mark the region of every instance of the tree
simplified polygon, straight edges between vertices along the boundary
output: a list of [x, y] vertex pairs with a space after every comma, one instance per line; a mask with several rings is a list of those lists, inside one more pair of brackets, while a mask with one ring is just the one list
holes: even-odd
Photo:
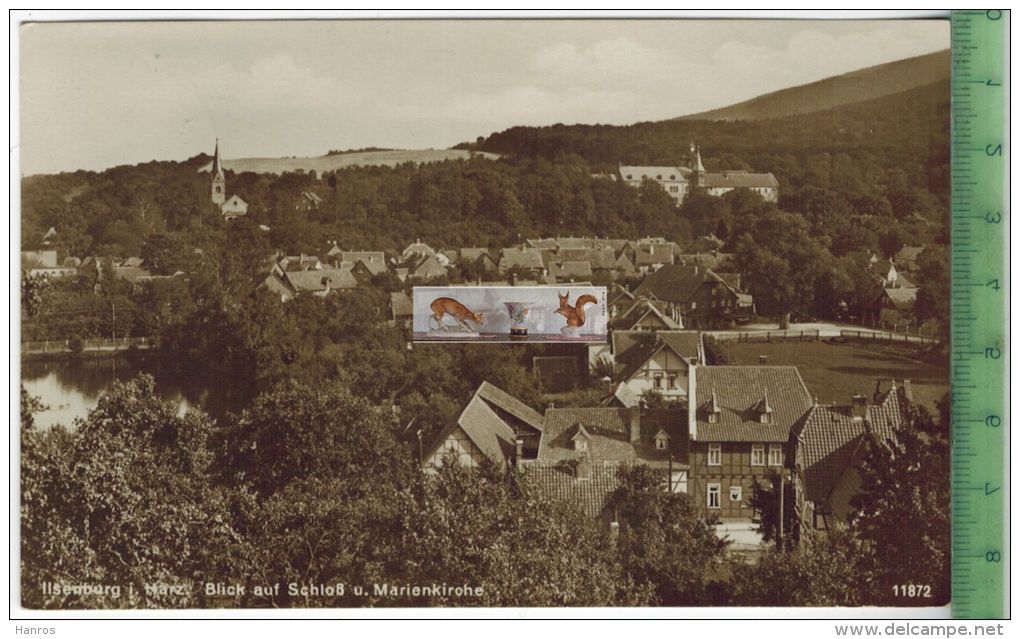
[[825, 247], [814, 237], [810, 235], [807, 223], [798, 215], [777, 211], [772, 214], [757, 216], [748, 230], [738, 238], [736, 246], [736, 259], [749, 289], [760, 312], [779, 317], [780, 328], [788, 328], [791, 312], [806, 312], [812, 308], [815, 283], [831, 257]]
[[754, 512], [752, 521], [756, 524], [756, 530], [766, 542], [774, 542], [778, 548], [789, 549], [795, 546], [800, 534], [800, 525], [796, 505], [796, 496], [792, 480], [783, 481], [783, 534], [781, 540], [779, 532], [779, 490], [780, 476], [778, 472], [772, 471], [767, 475], [768, 483], [764, 485], [756, 479], [752, 487], [752, 493], [749, 502]]
[[44, 304], [44, 295], [49, 287], [49, 282], [46, 278], [38, 276], [32, 276], [27, 272], [23, 272], [21, 280], [21, 306], [25, 313], [30, 317], [34, 317], [40, 313]]
[[751, 565], [741, 559], [733, 561], [731, 604], [750, 606], [855, 606], [861, 604], [859, 584], [860, 551], [857, 542], [845, 531], [836, 529], [828, 532], [825, 536], [810, 539], [789, 550], [772, 547], [764, 549], [759, 560]]
[[708, 578], [721, 562], [728, 542], [716, 536], [714, 516], [703, 514], [690, 495], [665, 492], [663, 475], [645, 466], [640, 466], [617, 470], [621, 485], [612, 499], [611, 506], [617, 514], [620, 526], [618, 545], [621, 561], [627, 574], [639, 585], [653, 588], [657, 605], [693, 605], [705, 602], [708, 596]]
[[950, 257], [948, 249], [943, 246], [934, 245], [926, 248], [920, 255], [918, 259], [919, 287], [914, 311], [919, 321], [933, 321], [937, 323], [940, 331], [947, 336], [949, 326], [951, 293], [950, 268]]
[[424, 478], [420, 510], [404, 524], [405, 582], [425, 584], [438, 583], [480, 585], [483, 594], [470, 599], [439, 594], [405, 598], [402, 605], [565, 606], [641, 605], [648, 602], [649, 589], [626, 578], [604, 536], [588, 516], [568, 504], [551, 501], [540, 493], [527, 474], [487, 467], [473, 469], [462, 467], [451, 456], [451, 462]]
[[[177, 405], [156, 397], [153, 378], [143, 375], [128, 383], [115, 385], [101, 398], [97, 407], [71, 431], [59, 427], [42, 431], [30, 430], [23, 435], [21, 521], [23, 606], [40, 608], [185, 607], [197, 605], [195, 582], [205, 576], [214, 580], [233, 572], [229, 560], [240, 541], [231, 527], [222, 491], [213, 486], [208, 475], [213, 458], [206, 445], [213, 423], [201, 413], [179, 414]], [[45, 592], [38, 586], [45, 583], [110, 585], [83, 593]], [[175, 587], [171, 589], [151, 589], [155, 583]]]
[[225, 471], [260, 496], [267, 497], [284, 489], [293, 480], [314, 478], [344, 478], [344, 484], [357, 494], [359, 482], [372, 483], [385, 476], [400, 482], [408, 468], [410, 453], [397, 444], [392, 430], [378, 410], [338, 385], [325, 385], [317, 388], [295, 382], [282, 384], [258, 397], [250, 408], [244, 411], [226, 438]]
[[172, 275], [178, 271], [185, 272], [189, 271], [196, 256], [180, 235], [172, 233], [154, 233], [147, 238], [142, 246], [140, 256], [146, 266], [153, 274], [162, 275]]
[[[867, 596], [869, 603], [880, 605], [942, 605], [950, 600], [950, 463], [946, 424], [938, 428], [923, 406], [915, 412], [892, 440], [883, 442], [869, 435], [868, 445], [860, 467], [861, 487], [851, 503], [854, 509], [851, 519], [852, 530], [863, 542], [865, 568], [867, 572]], [[909, 598], [893, 589], [901, 584], [931, 585], [931, 599]]]

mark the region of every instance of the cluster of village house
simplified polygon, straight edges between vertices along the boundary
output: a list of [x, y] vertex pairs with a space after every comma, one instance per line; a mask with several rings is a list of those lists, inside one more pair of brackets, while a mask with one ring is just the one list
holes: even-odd
[[[912, 401], [909, 382], [878, 381], [872, 396], [853, 395], [847, 405], [822, 405], [812, 398], [797, 368], [788, 366], [707, 366], [702, 332], [694, 330], [727, 327], [754, 316], [754, 301], [741, 287], [741, 277], [715, 237], [700, 238], [698, 251], [691, 252], [664, 238], [624, 239], [560, 237], [527, 240], [515, 247], [435, 249], [417, 240], [398, 254], [367, 250], [344, 250], [334, 241], [322, 257], [305, 255], [273, 257], [262, 285], [285, 302], [301, 294], [324, 296], [365, 285], [376, 276], [388, 272], [409, 285], [447, 277], [451, 268], [467, 266], [479, 285], [586, 283], [595, 278], [613, 282], [607, 301], [611, 328], [609, 344], [586, 346], [590, 372], [613, 368], [615, 375], [602, 380], [605, 396], [599, 408], [548, 408], [542, 413], [484, 381], [457, 417], [432, 443], [422, 444], [422, 465], [429, 469], [454, 457], [467, 466], [487, 462], [528, 472], [548, 495], [572, 503], [611, 526], [616, 519], [609, 500], [619, 484], [617, 472], [625, 465], [644, 464], [662, 473], [664, 490], [693, 494], [697, 504], [721, 517], [720, 534], [754, 545], [749, 500], [754, 482], [770, 483], [773, 472], [794, 487], [799, 517], [804, 527], [824, 529], [846, 518], [859, 481], [855, 468], [867, 445], [868, 432], [887, 439], [902, 425]], [[694, 146], [689, 167], [620, 167], [619, 178], [632, 185], [654, 179], [679, 203], [695, 187], [717, 196], [735, 188], [750, 188], [772, 202], [779, 196], [774, 176], [737, 171], [706, 173]], [[876, 314], [888, 321], [911, 312], [916, 289], [902, 273], [914, 270], [921, 247], [905, 247], [887, 267], [874, 256], [868, 266], [876, 275]], [[37, 277], [65, 277], [103, 268], [98, 258], [59, 258], [56, 249], [22, 252], [23, 269]], [[236, 195], [228, 198], [217, 146], [212, 165], [211, 198], [228, 220], [247, 214], [247, 204]], [[115, 276], [138, 284], [154, 279], [139, 257], [107, 261]], [[391, 320], [400, 326], [410, 326], [411, 299], [404, 291], [391, 294]], [[661, 396], [669, 408], [651, 408], [645, 399], [650, 392]], [[57, 242], [57, 230], [50, 228], [43, 240], [44, 247]]]
[[[878, 380], [872, 396], [853, 395], [847, 405], [823, 405], [811, 396], [796, 366], [706, 366], [700, 331], [661, 330], [657, 331], [613, 331], [612, 356], [622, 367], [621, 381], [609, 385], [601, 407], [547, 408], [543, 414], [486, 381], [482, 383], [457, 417], [433, 442], [422, 448], [422, 465], [427, 471], [455, 459], [467, 467], [486, 463], [527, 473], [549, 497], [569, 503], [611, 528], [617, 524], [611, 497], [620, 485], [619, 472], [625, 466], [646, 465], [661, 474], [663, 490], [690, 494], [701, 509], [719, 516], [718, 534], [734, 542], [734, 549], [751, 549], [759, 544], [749, 500], [756, 482], [769, 489], [777, 481], [792, 487], [800, 525], [805, 529], [825, 530], [847, 519], [860, 479], [856, 469], [873, 433], [879, 441], [886, 441], [907, 420], [912, 399], [909, 381]], [[641, 398], [652, 387], [669, 393], [676, 400], [673, 408], [649, 408]]]

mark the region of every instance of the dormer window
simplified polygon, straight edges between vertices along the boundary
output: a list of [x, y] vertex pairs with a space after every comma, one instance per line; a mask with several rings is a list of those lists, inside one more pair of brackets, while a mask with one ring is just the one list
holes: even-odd
[[589, 433], [582, 424], [578, 423], [576, 427], [576, 431], [572, 438], [574, 446], [574, 450], [580, 452], [587, 452], [589, 449], [589, 445], [591, 437]]
[[666, 450], [668, 447], [669, 437], [664, 431], [660, 429], [657, 433], [654, 438], [654, 445], [656, 450]]
[[713, 388], [711, 399], [705, 406], [705, 412], [708, 423], [719, 423], [719, 415], [721, 414], [721, 410], [716, 393]]
[[773, 410], [769, 403], [768, 399], [767, 390], [762, 398], [758, 403], [755, 408], [760, 423], [765, 424], [771, 423]]

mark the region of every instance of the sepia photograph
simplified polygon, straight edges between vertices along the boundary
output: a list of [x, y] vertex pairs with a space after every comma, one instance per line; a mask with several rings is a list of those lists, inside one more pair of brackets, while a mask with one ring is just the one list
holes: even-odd
[[28, 614], [45, 611], [532, 608], [833, 608], [864, 617], [877, 607], [945, 611], [950, 603], [951, 60], [949, 19], [396, 19], [26, 20], [18, 26], [16, 204], [11, 210], [21, 263], [14, 383], [20, 384], [20, 428], [11, 437], [16, 489], [13, 601]]

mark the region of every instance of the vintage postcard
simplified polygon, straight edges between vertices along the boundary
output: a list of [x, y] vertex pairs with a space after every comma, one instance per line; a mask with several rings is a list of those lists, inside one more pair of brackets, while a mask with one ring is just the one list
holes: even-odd
[[30, 22], [19, 28], [19, 208], [11, 211], [20, 225], [20, 428], [11, 430], [20, 470], [15, 597], [23, 612], [109, 609], [562, 608], [757, 607], [938, 608], [950, 602], [949, 316], [950, 308], [950, 40], [947, 20], [227, 20]]

